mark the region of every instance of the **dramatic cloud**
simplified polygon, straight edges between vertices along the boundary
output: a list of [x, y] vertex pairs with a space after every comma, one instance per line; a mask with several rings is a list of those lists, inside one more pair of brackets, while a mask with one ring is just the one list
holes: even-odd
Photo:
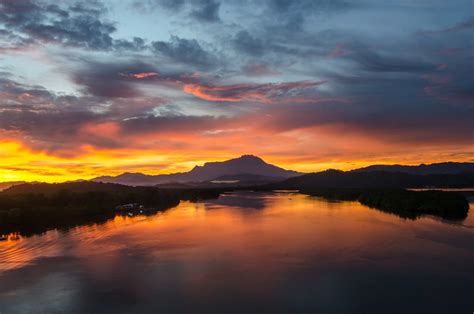
[[155, 53], [163, 55], [176, 62], [192, 65], [198, 67], [207, 67], [212, 65], [216, 61], [213, 55], [202, 48], [198, 41], [194, 39], [191, 40], [180, 38], [176, 36], [172, 36], [170, 41], [156, 41], [152, 43], [152, 48]]
[[472, 160], [474, 129], [474, 68], [472, 4], [471, 0], [415, 2], [386, 1], [272, 0], [239, 2], [227, 0], [131, 0], [115, 2], [100, 0], [56, 2], [48, 0], [0, 1], [0, 180], [26, 178], [64, 180], [133, 170], [156, 173], [187, 170], [197, 162], [233, 157], [245, 153], [252, 153], [301, 171], [319, 170], [330, 164], [348, 168], [373, 161], [417, 163], [421, 161]]
[[273, 69], [268, 65], [264, 64], [246, 64], [248, 65], [243, 66], [243, 70], [244, 74], [251, 76], [271, 76], [280, 75], [281, 73]]
[[221, 3], [217, 0], [149, 0], [147, 1], [138, 1], [134, 2], [134, 6], [139, 9], [142, 13], [146, 13], [148, 11], [155, 11], [155, 9], [164, 9], [171, 13], [178, 13], [182, 11], [187, 11], [187, 16], [192, 18], [199, 22], [207, 23], [220, 21], [219, 12]]
[[103, 4], [97, 1], [92, 1], [72, 3], [68, 6], [61, 6], [57, 4], [49, 4], [45, 2], [31, 0], [21, 1], [1, 0], [0, 5], [0, 23], [12, 32], [8, 36], [16, 36], [18, 45], [25, 45], [37, 42], [46, 43], [55, 43], [64, 45], [103, 50], [118, 49], [140, 50], [145, 47], [143, 39], [136, 37], [131, 41], [120, 39], [115, 41], [111, 36], [116, 30], [115, 23], [102, 19], [107, 10]]
[[244, 53], [251, 55], [257, 56], [261, 56], [264, 52], [265, 48], [265, 44], [262, 40], [258, 38], [254, 38], [249, 32], [244, 30], [237, 33], [234, 39], [234, 44], [237, 50]]
[[73, 78], [75, 83], [83, 87], [85, 93], [95, 96], [101, 97], [112, 98], [116, 97], [127, 98], [136, 97], [142, 95], [135, 83], [136, 80], [152, 79], [158, 77], [157, 70], [152, 66], [141, 62], [125, 63], [102, 63], [96, 62], [88, 63], [86, 62], [77, 72], [73, 73]]
[[442, 29], [429, 31], [423, 31], [419, 32], [419, 34], [426, 35], [434, 35], [443, 33], [447, 33], [461, 31], [467, 30], [465, 31], [470, 31], [470, 29], [474, 28], [474, 18], [469, 18], [471, 19], [456, 24], [456, 25]]
[[207, 22], [215, 22], [220, 21], [219, 14], [220, 2], [216, 0], [196, 0], [194, 2], [196, 7], [192, 11], [190, 15], [200, 21]]
[[266, 103], [270, 103], [276, 100], [282, 100], [291, 97], [297, 97], [304, 89], [313, 88], [326, 82], [302, 81], [300, 82], [293, 82], [274, 84], [242, 84], [223, 86], [206, 86], [195, 84], [186, 84], [184, 87], [184, 92], [191, 94], [201, 99], [211, 101], [233, 102], [252, 101]]

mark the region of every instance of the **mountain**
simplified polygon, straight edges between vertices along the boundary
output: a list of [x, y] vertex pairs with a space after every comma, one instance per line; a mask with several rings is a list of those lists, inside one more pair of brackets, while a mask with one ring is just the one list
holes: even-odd
[[412, 174], [428, 175], [429, 174], [456, 174], [461, 173], [474, 172], [474, 163], [465, 162], [461, 163], [453, 162], [443, 162], [445, 163], [422, 164], [416, 166], [396, 165], [372, 165], [367, 167], [354, 170], [354, 172], [374, 172], [378, 171], [391, 172], [400, 172]]
[[144, 185], [152, 185], [169, 183], [174, 182], [202, 182], [211, 181], [226, 176], [246, 175], [251, 174], [255, 176], [266, 177], [274, 179], [284, 179], [301, 175], [301, 173], [294, 171], [284, 169], [267, 163], [260, 158], [252, 155], [243, 155], [241, 157], [221, 162], [208, 162], [201, 166], [197, 166], [188, 172], [162, 175], [147, 175], [140, 173], [126, 173], [116, 176], [104, 176], [93, 179], [93, 182], [116, 183], [135, 186]]

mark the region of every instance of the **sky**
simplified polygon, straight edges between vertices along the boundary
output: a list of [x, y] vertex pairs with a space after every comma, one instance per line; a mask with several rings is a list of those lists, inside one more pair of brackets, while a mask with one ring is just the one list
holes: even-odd
[[474, 1], [409, 0], [264, 0], [260, 1], [204, 0], [102, 0], [78, 1], [0, 0], [0, 181], [18, 180], [56, 182], [131, 172], [154, 174], [186, 171], [199, 164], [253, 154], [283, 167], [305, 172], [334, 168], [346, 170], [377, 163], [415, 164], [448, 161], [474, 161]]

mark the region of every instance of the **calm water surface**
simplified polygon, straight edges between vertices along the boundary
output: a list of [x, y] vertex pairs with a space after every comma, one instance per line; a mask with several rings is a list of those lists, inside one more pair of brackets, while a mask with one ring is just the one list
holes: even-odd
[[412, 221], [365, 207], [355, 202], [331, 202], [294, 193], [262, 193], [240, 192], [221, 196], [218, 200], [195, 203], [183, 202], [178, 207], [150, 217], [118, 217], [104, 224], [78, 227], [66, 232], [50, 231], [42, 235], [0, 242], [0, 310], [1, 314], [22, 313], [270, 313], [473, 313], [474, 307], [474, 208], [472, 203], [469, 217], [461, 223], [448, 223], [428, 217]]

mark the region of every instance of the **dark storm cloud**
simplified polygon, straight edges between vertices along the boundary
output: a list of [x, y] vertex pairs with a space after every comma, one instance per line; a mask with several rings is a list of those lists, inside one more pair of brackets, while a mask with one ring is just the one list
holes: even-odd
[[440, 70], [433, 73], [426, 74], [422, 78], [425, 80], [426, 84], [424, 88], [424, 92], [435, 100], [445, 102], [456, 107], [465, 106], [470, 107], [474, 107], [474, 63], [465, 62], [467, 63], [451, 64], [450, 68], [444, 68], [445, 64], [441, 65]]
[[0, 29], [0, 41], [4, 43], [0, 49], [0, 51], [5, 50], [13, 50], [31, 43], [31, 40], [28, 40], [9, 30], [4, 29]]
[[334, 0], [302, 0], [298, 1], [290, 0], [269, 0], [262, 2], [266, 4], [268, 11], [267, 15], [275, 17], [271, 19], [266, 20], [267, 26], [275, 29], [275, 27], [281, 32], [295, 32], [302, 31], [305, 21], [310, 16], [324, 17], [331, 13], [340, 12], [357, 7], [361, 6], [361, 4], [357, 5], [353, 2]]
[[[129, 98], [142, 95], [141, 94], [133, 77], [134, 74], [145, 73], [158, 73], [154, 66], [140, 62], [130, 62], [126, 63], [122, 62], [112, 63], [90, 62], [84, 62], [79, 69], [72, 74], [75, 83], [83, 87], [85, 93], [98, 97], [111, 98]], [[147, 79], [153, 79], [154, 75], [144, 78]]]
[[4, 24], [7, 28], [26, 35], [35, 40], [39, 40], [47, 42], [57, 42], [69, 45], [79, 45], [91, 48], [107, 49], [111, 47], [113, 41], [110, 35], [116, 30], [112, 23], [104, 22], [99, 19], [102, 9], [99, 4], [95, 4], [101, 9], [92, 9], [85, 11], [82, 5], [73, 6], [69, 8], [71, 10], [64, 10], [56, 5], [46, 5], [40, 2], [30, 1], [13, 1], [3, 0], [0, 4], [0, 23]]
[[194, 7], [191, 12], [190, 16], [195, 18], [196, 20], [204, 22], [216, 22], [220, 21], [219, 14], [220, 2], [216, 0], [193, 0]]
[[246, 54], [256, 56], [260, 56], [264, 54], [265, 48], [265, 44], [263, 39], [253, 37], [248, 31], [242, 30], [236, 34], [233, 40], [233, 44], [238, 51]]
[[356, 8], [362, 8], [366, 5], [342, 1], [285, 1], [273, 0], [258, 2], [249, 14], [254, 14], [253, 10], [261, 12], [254, 24], [247, 25], [243, 24], [240, 30], [235, 32], [231, 40], [231, 46], [238, 54], [242, 54], [248, 57], [258, 58], [264, 62], [271, 62], [277, 64], [295, 62], [300, 62], [306, 58], [323, 57], [328, 54], [328, 50], [333, 48], [337, 44], [336, 40], [351, 39], [353, 34], [341, 31], [337, 25], [326, 28], [323, 23], [328, 17], [346, 12]]
[[170, 41], [156, 41], [152, 42], [152, 50], [157, 54], [162, 55], [179, 63], [188, 64], [198, 67], [211, 67], [216, 61], [216, 57], [211, 53], [207, 51], [201, 46], [197, 40], [193, 39], [186, 39], [176, 36], [172, 36]]
[[158, 8], [167, 10], [168, 12], [177, 13], [185, 12], [187, 16], [199, 22], [209, 23], [220, 22], [219, 12], [221, 4], [220, 0], [150, 0], [146, 1], [138, 1], [134, 2], [134, 6], [139, 9], [143, 14]]
[[131, 41], [129, 40], [120, 39], [118, 40], [114, 40], [114, 48], [118, 50], [139, 51], [143, 51], [147, 49], [147, 45], [143, 38], [138, 37], [134, 37]]
[[421, 31], [417, 34], [426, 35], [434, 35], [438, 34], [455, 32], [467, 30], [468, 31], [473, 28], [474, 28], [474, 18], [470, 18], [470, 19], [457, 23], [457, 24], [447, 28], [435, 30], [431, 30]]
[[242, 67], [242, 70], [245, 75], [252, 76], [276, 76], [282, 74], [276, 70], [272, 68], [268, 65], [263, 63], [264, 64], [260, 64], [256, 63], [258, 64], [247, 64]]
[[169, 12], [176, 13], [180, 11], [184, 6], [186, 0], [138, 0], [133, 2], [133, 7], [141, 13], [146, 13], [153, 12], [157, 9], [163, 9]]
[[375, 51], [370, 49], [363, 45], [358, 44], [354, 44], [347, 47], [352, 51], [349, 57], [361, 65], [366, 71], [383, 72], [417, 72], [430, 71], [436, 69], [436, 64], [431, 64], [421, 60], [419, 60], [418, 56], [413, 56], [409, 59], [389, 55], [383, 56]]
[[23, 41], [17, 45], [27, 45], [35, 42], [56, 43], [68, 46], [84, 47], [90, 49], [100, 50], [123, 49], [137, 50], [145, 48], [143, 40], [137, 37], [133, 41], [119, 40], [113, 40], [112, 35], [116, 30], [115, 23], [102, 19], [106, 9], [104, 5], [97, 1], [92, 1], [72, 3], [68, 6], [61, 6], [32, 0], [22, 1], [0, 0], [0, 23]]
[[267, 0], [266, 2], [269, 7], [276, 12], [284, 14], [290, 11], [305, 11], [309, 13], [321, 11], [321, 12], [336, 11], [340, 11], [352, 8], [358, 6], [353, 2], [349, 1], [333, 0], [301, 0], [297, 1], [293, 0]]
[[152, 2], [158, 3], [162, 5], [163, 7], [174, 10], [178, 10], [182, 8], [185, 2], [185, 0], [152, 0]]

